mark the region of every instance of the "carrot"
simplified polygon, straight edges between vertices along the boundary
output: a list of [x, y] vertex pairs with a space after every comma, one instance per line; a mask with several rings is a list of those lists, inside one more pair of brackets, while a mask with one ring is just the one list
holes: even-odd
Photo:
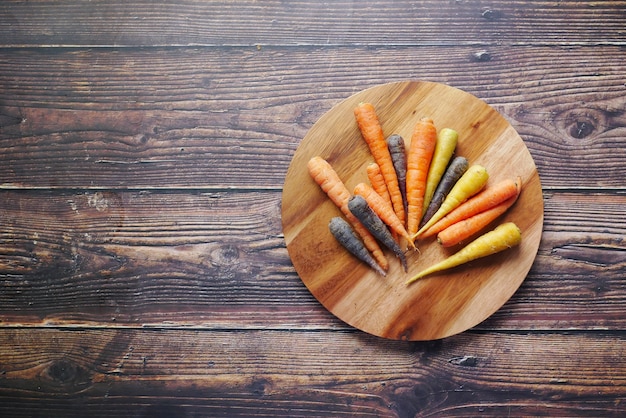
[[378, 263], [384, 270], [388, 270], [388, 262], [381, 248], [373, 235], [368, 230], [350, 211], [348, 207], [348, 200], [352, 197], [350, 193], [335, 171], [329, 163], [318, 155], [309, 159], [308, 166], [309, 173], [314, 180], [335, 204], [341, 211], [354, 228], [357, 233], [363, 240], [366, 247], [372, 254]]
[[329, 223], [329, 230], [338, 242], [352, 254], [365, 263], [379, 274], [386, 277], [386, 272], [381, 268], [360, 239], [347, 221], [340, 217], [333, 217]]
[[436, 189], [455, 151], [458, 140], [458, 134], [455, 130], [448, 128], [443, 128], [438, 134], [435, 148], [430, 167], [428, 172], [423, 205], [422, 213], [425, 213]]
[[414, 244], [404, 226], [395, 213], [390, 205], [381, 197], [376, 193], [374, 189], [365, 183], [358, 183], [354, 189], [354, 195], [362, 196], [366, 200], [368, 204], [384, 223], [390, 227], [396, 234], [406, 239], [414, 249]]
[[404, 205], [392, 159], [385, 139], [383, 131], [374, 107], [371, 103], [360, 103], [354, 110], [355, 119], [365, 141], [368, 145], [371, 153], [375, 161], [379, 166], [388, 190], [394, 210], [399, 218], [404, 222], [405, 216]]
[[386, 139], [387, 144], [397, 176], [400, 190], [403, 199], [405, 214], [407, 210], [406, 197], [406, 174], [407, 170], [406, 163], [406, 148], [404, 139], [399, 134], [393, 134]]
[[474, 235], [484, 228], [494, 220], [507, 211], [515, 202], [520, 194], [518, 193], [497, 205], [496, 206], [474, 216], [454, 224], [440, 232], [437, 236], [438, 242], [444, 247], [450, 247], [458, 244], [464, 240]]
[[386, 225], [370, 207], [365, 199], [359, 195], [355, 195], [349, 199], [348, 205], [349, 209], [373, 235], [396, 255], [400, 260], [406, 273], [407, 270], [407, 263], [403, 252], [398, 244], [393, 238]]
[[521, 242], [521, 232], [518, 226], [512, 222], [508, 222], [498, 226], [493, 230], [481, 236], [454, 254], [440, 262], [433, 265], [414, 276], [405, 283], [408, 285], [430, 274], [452, 268], [468, 262], [500, 252], [517, 245]]
[[367, 175], [370, 182], [374, 190], [392, 207], [392, 204], [390, 196], [385, 183], [384, 178], [377, 163], [374, 162], [369, 164], [366, 168]]
[[434, 193], [426, 211], [420, 223], [420, 228], [422, 228], [432, 217], [439, 208], [446, 197], [452, 188], [463, 174], [465, 173], [469, 165], [468, 161], [465, 157], [459, 156], [452, 160], [441, 179]]
[[[506, 179], [490, 187], [488, 187], [466, 201], [450, 212], [421, 234], [422, 239], [430, 236], [435, 235], [452, 225], [463, 220], [485, 211], [499, 204], [517, 194], [518, 190], [518, 184], [512, 179]], [[518, 182], [522, 180], [518, 178]]]
[[410, 145], [407, 157], [407, 168], [406, 187], [408, 212], [407, 219], [407, 231], [412, 235], [416, 233], [422, 216], [423, 202], [425, 191], [427, 176], [436, 144], [437, 134], [435, 126], [432, 119], [428, 118], [422, 118], [415, 126], [413, 131]]
[[478, 165], [473, 165], [465, 172], [453, 187], [437, 212], [433, 216], [416, 234], [411, 237], [415, 239], [425, 231], [446, 215], [468, 199], [483, 189], [489, 177], [485, 167]]

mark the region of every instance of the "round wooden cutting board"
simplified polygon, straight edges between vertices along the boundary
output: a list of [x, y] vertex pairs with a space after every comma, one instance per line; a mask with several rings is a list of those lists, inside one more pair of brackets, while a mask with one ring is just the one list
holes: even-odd
[[[335, 106], [318, 120], [303, 139], [292, 160], [285, 179], [282, 202], [282, 218], [284, 235], [289, 255], [302, 281], [322, 305], [344, 322], [367, 333], [390, 339], [415, 340], [434, 340], [457, 334], [479, 324], [500, 308], [514, 293], [525, 279], [537, 253], [543, 226], [543, 200], [540, 180], [533, 160], [523, 141], [510, 124], [496, 111], [484, 102], [461, 90], [437, 83], [416, 81], [408, 81], [381, 85], [359, 92]], [[405, 272], [391, 252], [387, 251], [390, 267], [386, 277], [380, 276], [341, 247], [329, 232], [328, 225], [331, 218], [342, 214], [308, 175], [307, 161], [318, 154], [331, 164], [351, 192], [358, 182], [367, 182], [366, 166], [374, 160], [356, 125], [353, 110], [359, 102], [371, 102], [375, 107], [386, 136], [396, 133], [403, 137], [408, 148], [413, 127], [419, 119], [426, 116], [433, 119], [438, 130], [446, 127], [454, 129], [460, 134], [456, 154], [467, 158], [470, 164], [482, 164], [490, 175], [488, 185], [503, 179], [522, 177], [522, 192], [514, 206], [489, 228], [506, 221], [514, 221], [522, 231], [522, 242], [520, 246], [423, 279], [407, 286], [405, 282], [416, 273], [457, 251], [459, 247], [443, 249], [434, 238], [417, 241], [418, 251], [408, 250], [409, 271]]]

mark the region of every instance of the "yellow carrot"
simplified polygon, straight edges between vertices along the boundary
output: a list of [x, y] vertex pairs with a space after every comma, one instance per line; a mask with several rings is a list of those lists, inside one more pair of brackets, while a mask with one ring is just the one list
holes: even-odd
[[493, 230], [481, 236], [456, 253], [436, 264], [422, 271], [407, 281], [407, 285], [412, 283], [430, 274], [453, 268], [465, 263], [500, 252], [520, 244], [522, 238], [520, 228], [512, 222], [508, 222], [498, 226]]
[[458, 134], [455, 130], [448, 128], [442, 128], [438, 134], [434, 152], [428, 173], [422, 213], [426, 212], [434, 193], [455, 151], [458, 140]]
[[415, 239], [446, 215], [468, 199], [483, 189], [489, 177], [485, 168], [480, 165], [472, 165], [461, 177], [454, 186], [443, 202], [439, 209], [433, 216], [412, 238]]

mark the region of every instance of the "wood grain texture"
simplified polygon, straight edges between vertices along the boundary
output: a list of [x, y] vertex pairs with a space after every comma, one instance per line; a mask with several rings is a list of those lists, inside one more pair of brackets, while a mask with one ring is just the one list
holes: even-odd
[[233, 1], [164, 1], [157, 4], [141, 1], [91, 1], [88, 8], [78, 0], [54, 3], [40, 0], [26, 3], [15, 1], [3, 1], [0, 37], [2, 46], [161, 46], [194, 45], [222, 46], [243, 45], [376, 45], [384, 46], [413, 45], [503, 44], [508, 45], [594, 45], [623, 42], [623, 24], [625, 1], [583, 1], [535, 2], [524, 0], [490, 3], [471, 1], [395, 1], [391, 4], [384, 1], [339, 1], [323, 3], [314, 0], [249, 2], [241, 0]]
[[[240, 192], [232, 191], [184, 193], [149, 191], [74, 191], [60, 192], [6, 190], [1, 192], [0, 211], [3, 227], [0, 233], [0, 317], [2, 324], [51, 325], [178, 326], [238, 329], [351, 329], [326, 311], [307, 290], [294, 270], [285, 248], [280, 215], [281, 192]], [[545, 221], [539, 251], [529, 275], [512, 299], [479, 329], [515, 330], [604, 329], [618, 331], [626, 326], [623, 309], [626, 298], [626, 262], [624, 250], [626, 196], [618, 194], [545, 193]]]
[[[626, 264], [624, 258], [625, 63], [624, 1], [369, 1], [151, 1], [0, 1], [0, 414], [4, 416], [258, 416], [625, 416], [624, 316]], [[382, 83], [415, 79], [442, 82], [472, 93], [497, 109], [518, 130], [536, 161], [544, 190], [545, 222], [539, 253], [527, 278], [510, 301], [475, 329], [449, 339], [423, 344], [381, 340], [353, 330], [326, 311], [302, 284], [289, 261], [280, 228], [281, 191], [288, 164], [302, 138], [321, 114], [355, 92]]]
[[[281, 189], [290, 160], [303, 136], [323, 113], [357, 91], [385, 82], [418, 79], [441, 81], [480, 97], [505, 116], [522, 137], [536, 161], [544, 188], [623, 188], [622, 162], [626, 156], [626, 106], [623, 63], [626, 51], [616, 47], [600, 47], [593, 54], [586, 48], [492, 48], [490, 61], [473, 60], [474, 47], [450, 48], [419, 48], [370, 50], [366, 49], [229, 49], [123, 50], [112, 53], [108, 50], [25, 50], [18, 54], [0, 50], [0, 138], [4, 151], [0, 156], [0, 176], [2, 187], [33, 188], [232, 188]], [[559, 60], [559, 72], [551, 71], [553, 60]]]
[[624, 411], [624, 336], [607, 334], [588, 335], [467, 333], [438, 342], [410, 343], [378, 339], [361, 333], [322, 333], [262, 331], [244, 332], [164, 330], [65, 330], [43, 329], [34, 334], [31, 330], [1, 329], [0, 340], [11, 341], [11, 347], [1, 343], [0, 410], [13, 416], [54, 415], [61, 412], [66, 416], [110, 416], [121, 413], [126, 416], [354, 416], [410, 417], [417, 416], [542, 416], [617, 416]]

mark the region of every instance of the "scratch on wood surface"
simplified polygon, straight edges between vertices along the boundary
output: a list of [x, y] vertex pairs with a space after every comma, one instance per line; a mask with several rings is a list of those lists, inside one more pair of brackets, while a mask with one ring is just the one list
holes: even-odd
[[25, 187], [23, 183], [13, 182], [6, 182], [1, 184], [0, 185], [0, 189], [14, 190], [15, 189], [21, 189]]
[[479, 358], [474, 356], [469, 355], [465, 355], [465, 356], [454, 357], [449, 360], [449, 363], [456, 365], [470, 367], [476, 367], [479, 361]]
[[611, 266], [626, 263], [626, 248], [617, 246], [605, 245], [573, 244], [567, 244], [554, 248], [552, 251], [553, 254], [561, 258], [585, 263], [593, 265], [604, 266]]
[[95, 163], [104, 164], [137, 164], [154, 163], [175, 162], [178, 161], [174, 159], [170, 159], [146, 160], [116, 160], [104, 159], [100, 159], [95, 161]]

